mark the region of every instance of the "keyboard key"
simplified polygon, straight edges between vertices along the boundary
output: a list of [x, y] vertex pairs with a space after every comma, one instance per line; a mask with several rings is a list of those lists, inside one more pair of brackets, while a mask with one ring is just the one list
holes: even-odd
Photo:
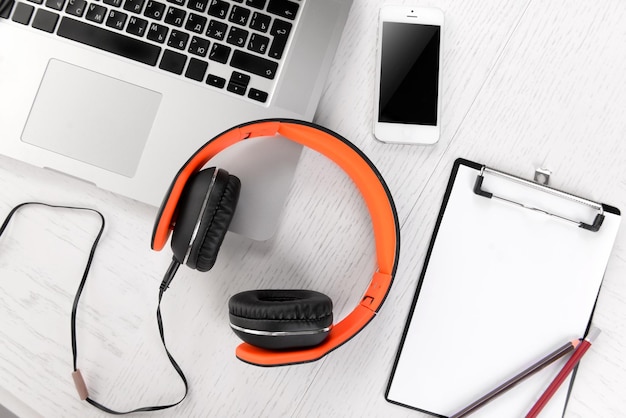
[[66, 13], [79, 17], [82, 17], [87, 6], [87, 2], [84, 0], [69, 0], [67, 5], [66, 8]]
[[230, 64], [232, 67], [252, 73], [268, 79], [274, 79], [278, 68], [278, 63], [240, 50], [235, 50], [232, 58]]
[[185, 3], [185, 0], [166, 0], [170, 3], [172, 3], [182, 7]]
[[59, 18], [59, 15], [45, 9], [38, 9], [33, 20], [32, 25], [34, 28], [42, 30], [49, 33], [53, 33]]
[[87, 8], [86, 19], [90, 20], [97, 23], [103, 23], [107, 10], [105, 7], [91, 3]]
[[160, 43], [164, 43], [166, 39], [168, 32], [168, 27], [158, 24], [152, 23], [148, 30], [147, 39]]
[[212, 0], [208, 10], [208, 14], [225, 20], [228, 14], [229, 4], [224, 1], [220, 0]]
[[228, 60], [230, 54], [231, 48], [220, 44], [214, 43], [209, 55], [209, 59], [225, 64]]
[[15, 3], [14, 0], [5, 0], [4, 6], [0, 8], [0, 18], [8, 19]]
[[103, 3], [112, 6], [117, 7], [121, 7], [122, 3], [122, 0], [103, 0]]
[[185, 29], [199, 34], [203, 34], [207, 22], [207, 18], [203, 16], [194, 13], [190, 13], [185, 25]]
[[65, 4], [65, 0], [46, 0], [45, 5], [46, 7], [51, 8], [55, 10], [60, 11], [62, 10]]
[[198, 81], [203, 81], [206, 71], [208, 67], [208, 62], [204, 61], [191, 57], [188, 67], [185, 73], [185, 77]]
[[235, 83], [229, 82], [228, 86], [227, 87], [227, 91], [243, 96], [246, 92], [246, 87], [244, 86], [239, 85]]
[[165, 50], [159, 66], [161, 69], [180, 75], [182, 74], [186, 60], [186, 56], [182, 54], [175, 52], [171, 50]]
[[34, 10], [33, 6], [19, 2], [16, 7], [13, 15], [12, 20], [16, 22], [24, 25], [28, 25], [32, 16]]
[[165, 18], [164, 22], [178, 27], [182, 27], [184, 21], [186, 16], [186, 12], [184, 10], [173, 7], [169, 7]]
[[250, 23], [250, 28], [264, 33], [268, 31], [271, 19], [271, 17], [267, 15], [260, 13], [255, 12], [252, 16]]
[[205, 39], [193, 36], [188, 50], [190, 53], [199, 56], [204, 57], [207, 55], [210, 42]]
[[262, 10], [265, 6], [266, 0], [246, 0], [246, 5], [249, 6]]
[[206, 10], [209, 0], [190, 0], [187, 7], [192, 10], [198, 11], [199, 12], [203, 12]]
[[245, 45], [248, 35], [248, 31], [241, 29], [237, 27], [231, 27], [230, 31], [229, 31], [227, 39], [226, 38], [227, 43], [240, 47], [242, 47]]
[[144, 15], [149, 18], [157, 20], [161, 20], [165, 11], [166, 5], [155, 1], [149, 0], [144, 11]]
[[268, 93], [265, 92], [257, 89], [251, 88], [248, 94], [249, 98], [260, 102], [265, 103], [268, 97]]
[[251, 12], [250, 10], [239, 6], [233, 6], [232, 10], [229, 17], [229, 21], [242, 26], [246, 26]]
[[126, 31], [129, 33], [141, 37], [143, 37], [146, 31], [147, 25], [148, 25], [148, 21], [131, 15]]
[[273, 14], [292, 20], [294, 20], [298, 10], [300, 4], [287, 0], [270, 0], [267, 8], [267, 12]]
[[232, 83], [238, 84], [242, 86], [247, 87], [249, 83], [250, 79], [250, 76], [236, 71], [233, 71], [230, 78], [229, 82]]
[[218, 88], [222, 88], [225, 86], [226, 82], [227, 81], [223, 78], [212, 74], [209, 74], [207, 78], [207, 79], [206, 83], [210, 85]]
[[188, 33], [173, 29], [168, 39], [168, 46], [181, 50], [185, 50], [189, 37]]
[[81, 22], [67, 17], [63, 17], [59, 26], [57, 33], [60, 36], [69, 39], [127, 58], [153, 66], [156, 64], [161, 51], [160, 47], [150, 44], [134, 38], [128, 37], [122, 34]]
[[219, 40], [223, 40], [225, 36], [227, 28], [227, 24], [215, 20], [211, 20], [208, 26], [206, 35]]
[[264, 36], [260, 35], [256, 33], [253, 33], [250, 38], [248, 45], [248, 49], [254, 52], [261, 54], [266, 54], [270, 39]]
[[268, 54], [272, 58], [276, 59], [280, 59], [284, 52], [289, 36], [292, 26], [292, 24], [288, 22], [276, 19], [273, 24], [270, 33], [274, 38]]
[[142, 10], [145, 0], [125, 0], [123, 8], [124, 10], [138, 14], [140, 14]]
[[115, 29], [122, 30], [128, 16], [127, 14], [120, 12], [116, 10], [110, 10], [106, 22], [106, 26], [110, 27]]

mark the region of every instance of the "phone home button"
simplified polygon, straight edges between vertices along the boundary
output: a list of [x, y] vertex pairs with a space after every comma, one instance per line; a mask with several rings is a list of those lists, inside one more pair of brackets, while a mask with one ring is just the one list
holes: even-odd
[[407, 140], [411, 141], [410, 140], [414, 139], [415, 135], [415, 131], [413, 127], [409, 125], [406, 126], [402, 128], [402, 135], [403, 139]]

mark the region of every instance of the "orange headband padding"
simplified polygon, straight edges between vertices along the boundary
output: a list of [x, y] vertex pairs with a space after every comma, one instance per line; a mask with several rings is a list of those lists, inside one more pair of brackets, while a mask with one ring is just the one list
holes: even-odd
[[253, 364], [271, 366], [306, 362], [318, 359], [346, 342], [362, 329], [373, 317], [383, 302], [390, 288], [396, 268], [399, 255], [399, 225], [394, 203], [389, 190], [377, 169], [361, 151], [344, 138], [322, 127], [305, 122], [292, 120], [265, 120], [241, 125], [219, 135], [200, 148], [188, 161], [178, 173], [161, 207], [153, 233], [152, 248], [161, 251], [167, 241], [175, 220], [176, 206], [185, 184], [191, 175], [201, 169], [212, 158], [226, 148], [242, 140], [262, 136], [271, 136], [279, 134], [290, 140], [317, 151], [333, 161], [347, 173], [362, 194], [371, 216], [376, 246], [378, 268], [366, 292], [359, 305], [341, 321], [333, 326], [328, 338], [319, 346], [302, 350], [277, 352], [258, 348], [245, 343], [238, 347], [235, 355], [242, 360]]

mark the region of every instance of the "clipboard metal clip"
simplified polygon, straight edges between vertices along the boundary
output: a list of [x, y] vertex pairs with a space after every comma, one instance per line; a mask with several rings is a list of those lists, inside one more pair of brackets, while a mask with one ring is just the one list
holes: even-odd
[[[569, 222], [579, 227], [594, 232], [598, 232], [604, 220], [604, 210], [602, 204], [585, 199], [553, 188], [541, 183], [528, 180], [484, 166], [482, 166], [480, 173], [477, 177], [473, 189], [475, 194], [488, 198], [492, 198], [507, 202], [523, 208], [540, 212]], [[531, 206], [506, 198], [496, 195], [482, 188], [485, 173], [493, 174], [518, 183], [524, 185], [537, 189], [541, 191], [585, 205], [589, 206], [598, 211], [592, 223], [586, 223], [581, 221], [577, 221], [561, 215], [553, 213], [543, 209]]]

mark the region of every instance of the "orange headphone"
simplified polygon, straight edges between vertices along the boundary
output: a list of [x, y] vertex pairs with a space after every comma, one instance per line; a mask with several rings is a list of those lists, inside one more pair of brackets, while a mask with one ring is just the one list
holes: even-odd
[[218, 153], [237, 142], [261, 136], [265, 137], [279, 134], [293, 141], [317, 151], [331, 159], [350, 176], [362, 194], [371, 215], [376, 246], [377, 267], [370, 283], [359, 303], [344, 319], [333, 325], [332, 301], [322, 293], [304, 290], [259, 290], [243, 292], [233, 296], [229, 302], [231, 329], [245, 341], [236, 349], [236, 356], [243, 361], [260, 366], [274, 366], [301, 363], [317, 360], [348, 341], [371, 321], [387, 296], [396, 270], [399, 256], [399, 222], [391, 194], [381, 175], [371, 161], [356, 147], [344, 138], [331, 131], [310, 123], [292, 120], [263, 120], [240, 125], [224, 132], [208, 142], [189, 159], [176, 176], [165, 197], [155, 222], [151, 245], [152, 249], [159, 251], [164, 247], [170, 235], [173, 259], [160, 285], [156, 315], [160, 338], [169, 360], [184, 384], [184, 395], [177, 402], [161, 405], [140, 407], [126, 412], [115, 411], [91, 398], [77, 362], [78, 352], [76, 318], [81, 295], [105, 224], [104, 216], [96, 209], [53, 205], [37, 202], [26, 202], [15, 207], [0, 226], [0, 237], [15, 212], [25, 205], [38, 204], [52, 207], [94, 212], [101, 218], [101, 227], [92, 245], [84, 272], [74, 298], [70, 319], [73, 368], [72, 376], [80, 399], [105, 412], [118, 415], [137, 412], [162, 410], [176, 406], [186, 398], [189, 389], [187, 379], [166, 345], [160, 307], [163, 295], [182, 263], [203, 272], [212, 268], [235, 211], [240, 191], [240, 180], [224, 170], [215, 168], [201, 169]]
[[185, 264], [200, 271], [208, 271], [213, 265], [236, 208], [240, 187], [240, 180], [223, 169], [211, 168], [201, 169], [218, 153], [236, 143], [257, 137], [279, 135], [319, 152], [332, 160], [350, 176], [363, 196], [371, 216], [376, 246], [377, 268], [359, 304], [342, 320], [333, 325], [332, 300], [318, 292], [299, 290], [260, 290], [245, 292], [233, 296], [229, 302], [229, 315], [233, 331], [245, 341], [236, 349], [236, 356], [243, 361], [259, 366], [274, 366], [301, 363], [317, 360], [343, 344], [365, 327], [380, 308], [391, 286], [399, 256], [399, 224], [392, 196], [384, 180], [374, 165], [357, 147], [336, 133], [314, 124], [300, 121], [275, 119], [246, 123], [225, 131], [208, 142], [195, 153], [179, 171], [166, 194], [156, 219], [151, 242], [152, 249], [159, 251], [164, 247], [170, 235], [175, 267], [161, 287], [162, 291], [170, 284], [178, 264]]

